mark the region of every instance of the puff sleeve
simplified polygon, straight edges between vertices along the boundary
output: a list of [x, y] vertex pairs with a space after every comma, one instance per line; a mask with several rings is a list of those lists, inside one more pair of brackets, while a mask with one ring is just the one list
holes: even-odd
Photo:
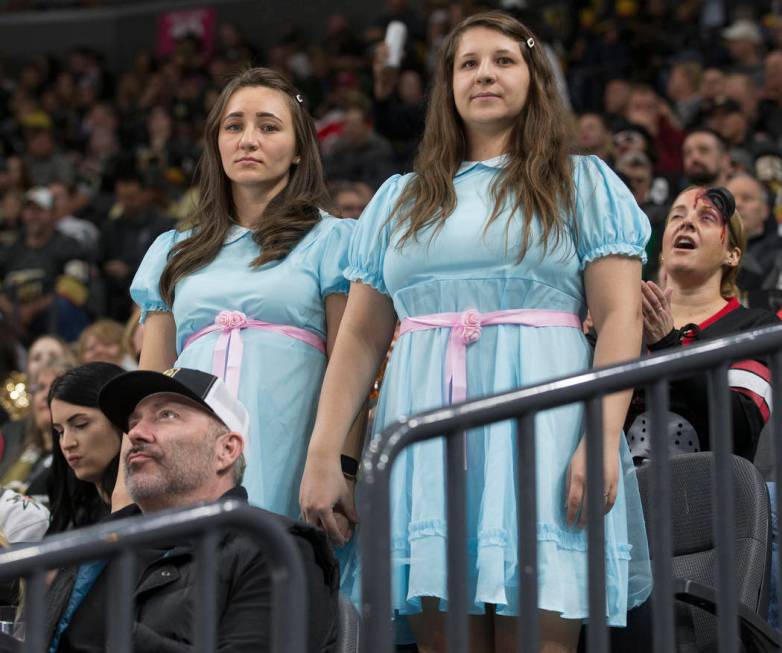
[[323, 242], [318, 270], [321, 298], [333, 294], [347, 294], [350, 284], [343, 274], [348, 264], [348, 253], [351, 237], [355, 229], [356, 221], [348, 218], [342, 219], [327, 217], [323, 219], [328, 221], [327, 230]]
[[383, 270], [385, 255], [390, 243], [391, 229], [388, 219], [401, 190], [401, 175], [394, 175], [384, 182], [365, 209], [359, 219], [351, 240], [348, 257], [348, 266], [344, 273], [345, 278], [350, 281], [359, 281], [372, 287], [383, 294], [389, 294], [385, 284]]
[[140, 323], [144, 322], [148, 313], [157, 311], [169, 313], [172, 309], [165, 302], [161, 296], [159, 287], [161, 275], [166, 264], [170, 250], [177, 240], [178, 232], [174, 230], [170, 230], [158, 236], [147, 251], [131, 283], [130, 292], [131, 297], [141, 310]]
[[645, 248], [651, 233], [651, 227], [648, 219], [636, 202], [630, 191], [614, 172], [597, 156], [576, 156], [575, 175], [576, 194], [577, 250], [580, 271], [593, 261], [611, 255], [620, 255], [639, 258], [642, 263], [646, 262]]

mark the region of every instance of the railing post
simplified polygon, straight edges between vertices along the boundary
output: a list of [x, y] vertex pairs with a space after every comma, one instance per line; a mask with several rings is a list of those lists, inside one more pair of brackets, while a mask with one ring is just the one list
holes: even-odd
[[671, 499], [671, 471], [666, 428], [667, 422], [666, 417], [669, 401], [669, 388], [667, 380], [662, 379], [647, 387], [646, 404], [650, 411], [649, 429], [648, 433], [651, 438], [651, 495], [654, 499], [649, 502], [651, 518], [651, 543], [653, 578], [653, 641], [655, 653], [669, 653], [675, 649], [673, 597]]
[[609, 648], [606, 619], [605, 569], [604, 507], [605, 507], [603, 462], [604, 442], [604, 433], [602, 397], [598, 396], [589, 399], [586, 403], [586, 451], [587, 463], [586, 500], [581, 510], [587, 510], [588, 569], [588, 591], [589, 623], [587, 629], [587, 653], [607, 653]]
[[[216, 596], [218, 567], [216, 557], [217, 546], [222, 532], [214, 529], [204, 533], [199, 539], [197, 547], [197, 557], [198, 565], [196, 572], [198, 593], [195, 608], [194, 639], [196, 652], [210, 653], [217, 649], [217, 618], [213, 601], [206, 598]], [[280, 647], [285, 640], [286, 633], [278, 633], [280, 622], [275, 617], [276, 606], [272, 603], [272, 641], [276, 647]]]
[[518, 536], [519, 602], [520, 610], [517, 649], [518, 653], [529, 651], [537, 651], [539, 645], [538, 616], [537, 521], [535, 413], [524, 415], [517, 420], [517, 434], [518, 456], [516, 493]]
[[466, 431], [459, 431], [446, 439], [445, 447], [447, 490], [446, 496], [447, 512], [447, 576], [448, 598], [447, 637], [449, 653], [467, 653], [469, 644], [467, 583], [465, 576], [467, 568], [466, 535], [467, 507], [466, 496]]
[[372, 465], [370, 461], [374, 449], [380, 447], [380, 437], [370, 443], [362, 468], [363, 474], [363, 484], [359, 485], [362, 493], [360, 498], [359, 509], [363, 508], [361, 525], [358, 529], [362, 571], [361, 575], [362, 617], [360, 625], [361, 651], [376, 653], [391, 653], [393, 647], [391, 594], [392, 588], [391, 569], [390, 516], [390, 461], [383, 455], [378, 465]]
[[45, 584], [45, 569], [35, 568], [32, 572], [25, 576], [25, 638], [23, 648], [24, 653], [40, 653], [48, 643], [44, 641], [45, 623], [45, 595], [46, 591]]
[[134, 619], [133, 612], [135, 585], [135, 554], [130, 548], [124, 547], [110, 563], [107, 571], [111, 590], [108, 597], [107, 626], [107, 650], [113, 653], [131, 653], [133, 649], [132, 642], [132, 628]]
[[[775, 495], [776, 518], [779, 525], [780, 510], [782, 510], [782, 350], [774, 353], [771, 359], [772, 400], [771, 415], [769, 423], [774, 465]], [[777, 599], [777, 614], [782, 616], [782, 555], [777, 554], [776, 567], [771, 572], [776, 575]]]
[[712, 506], [720, 508], [714, 511], [714, 532], [717, 564], [718, 630], [719, 649], [721, 653], [737, 653], [739, 649], [739, 639], [736, 595], [736, 564], [734, 554], [735, 508], [734, 504], [732, 460], [732, 435], [729, 430], [731, 424], [730, 395], [727, 376], [728, 368], [724, 363], [708, 372], [709, 427], [711, 443], [715, 461], [712, 479]]

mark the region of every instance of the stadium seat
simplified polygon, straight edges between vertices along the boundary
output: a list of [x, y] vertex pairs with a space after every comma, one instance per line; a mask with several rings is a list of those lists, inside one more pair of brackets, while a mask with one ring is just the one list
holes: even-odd
[[[711, 476], [714, 459], [712, 452], [702, 452], [671, 457], [673, 561], [675, 604], [675, 632], [678, 652], [685, 653], [717, 650], [716, 590], [717, 564], [712, 517]], [[778, 635], [765, 622], [771, 566], [770, 546], [771, 540], [769, 501], [765, 482], [758, 470], [747, 460], [733, 455], [733, 471], [736, 520], [734, 534], [738, 607], [741, 628], [740, 636], [747, 651], [779, 651]], [[651, 601], [628, 614], [628, 628], [612, 630], [612, 651], [631, 651], [641, 653], [645, 646], [651, 650]], [[650, 489], [651, 476], [649, 465], [638, 468], [638, 480], [650, 535], [652, 527], [649, 521]]]

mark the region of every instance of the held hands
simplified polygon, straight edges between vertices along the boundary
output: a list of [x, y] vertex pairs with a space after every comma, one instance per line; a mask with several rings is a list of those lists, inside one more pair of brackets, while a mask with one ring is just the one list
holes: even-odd
[[335, 545], [342, 546], [351, 539], [354, 524], [358, 523], [353, 494], [354, 482], [345, 478], [342, 472], [339, 456], [326, 458], [310, 454], [307, 459], [300, 488], [300, 507], [304, 521], [313, 525], [323, 528]]
[[[571, 459], [566, 475], [565, 504], [567, 525], [571, 526], [576, 525], [580, 528], [585, 527], [587, 518], [586, 473], [586, 438], [583, 436]], [[618, 489], [619, 467], [619, 456], [618, 447], [604, 450], [603, 463], [604, 485], [604, 514], [608, 513], [615, 503]]]
[[642, 305], [644, 336], [646, 343], [650, 345], [658, 342], [670, 333], [674, 326], [670, 299], [672, 291], [669, 287], [664, 291], [652, 281], [645, 282], [641, 281], [642, 295]]

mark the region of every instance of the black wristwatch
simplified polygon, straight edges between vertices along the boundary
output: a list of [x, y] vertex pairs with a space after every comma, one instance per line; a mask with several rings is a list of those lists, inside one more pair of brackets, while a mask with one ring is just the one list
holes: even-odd
[[356, 480], [359, 464], [358, 460], [349, 456], [342, 454], [341, 457], [341, 467], [343, 475], [350, 480]]

